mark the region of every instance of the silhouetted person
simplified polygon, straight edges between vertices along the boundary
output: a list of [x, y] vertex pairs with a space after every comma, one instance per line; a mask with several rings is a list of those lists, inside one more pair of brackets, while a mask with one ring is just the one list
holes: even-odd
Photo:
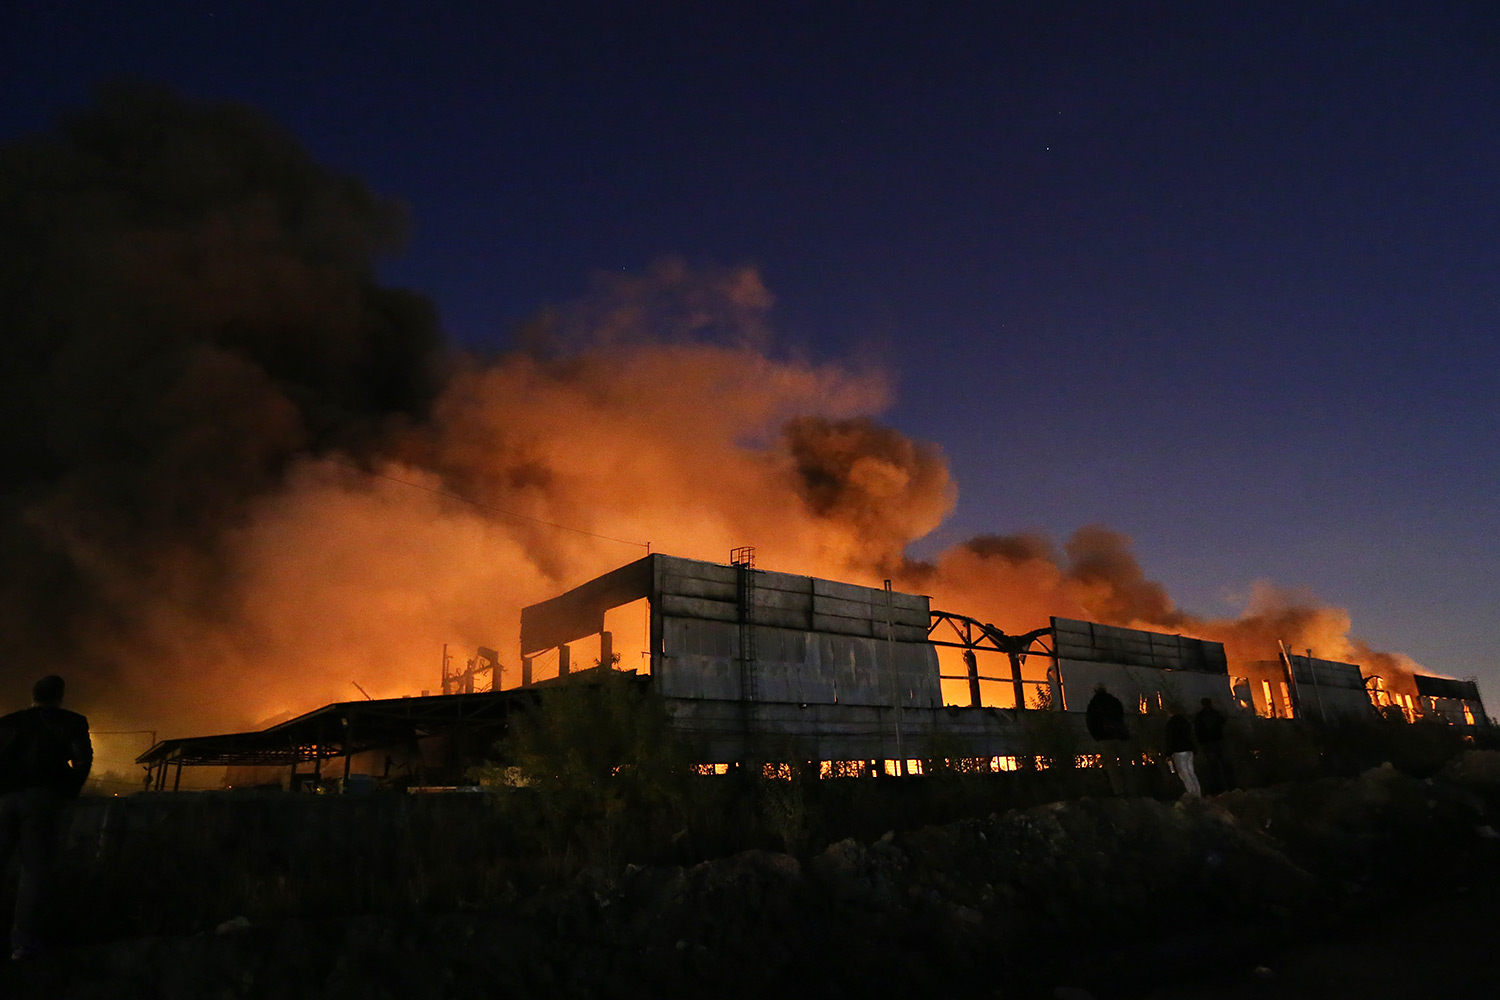
[[61, 677], [50, 675], [35, 682], [32, 707], [0, 717], [0, 872], [19, 845], [20, 881], [11, 935], [12, 959], [25, 959], [42, 948], [41, 931], [42, 908], [50, 891], [62, 813], [66, 804], [80, 793], [94, 760], [86, 717], [60, 707], [66, 685]]
[[1167, 721], [1165, 731], [1165, 750], [1170, 755], [1174, 771], [1183, 784], [1187, 795], [1194, 798], [1201, 798], [1202, 792], [1196, 772], [1194, 757], [1195, 748], [1192, 722], [1175, 706]]
[[1211, 795], [1234, 787], [1234, 778], [1225, 743], [1227, 720], [1225, 716], [1213, 707], [1212, 699], [1206, 697], [1201, 700], [1201, 707], [1194, 718], [1194, 729], [1203, 757], [1204, 768], [1202, 777], [1205, 788]]
[[1086, 710], [1086, 722], [1089, 733], [1100, 745], [1100, 757], [1112, 790], [1117, 795], [1128, 795], [1130, 782], [1121, 772], [1122, 759], [1128, 748], [1130, 733], [1126, 724], [1123, 704], [1107, 691], [1103, 683], [1099, 683]]

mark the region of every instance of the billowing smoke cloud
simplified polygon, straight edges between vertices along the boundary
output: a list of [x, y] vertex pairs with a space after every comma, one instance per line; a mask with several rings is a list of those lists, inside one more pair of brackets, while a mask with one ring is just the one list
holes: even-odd
[[282, 131], [245, 108], [188, 104], [156, 90], [115, 90], [52, 133], [0, 151], [0, 296], [6, 341], [0, 538], [9, 570], [0, 589], [0, 622], [13, 646], [4, 679], [13, 702], [42, 670], [66, 672], [82, 707], [105, 719], [194, 734], [358, 696], [352, 680], [379, 698], [436, 688], [443, 643], [458, 656], [484, 643], [513, 663], [520, 608], [653, 550], [723, 562], [733, 545], [755, 544], [761, 566], [930, 592], [937, 606], [1026, 631], [1054, 614], [1203, 635], [1262, 657], [1277, 637], [1326, 655], [1368, 655], [1347, 638], [1347, 614], [1263, 588], [1239, 621], [1203, 623], [1177, 611], [1161, 586], [1145, 578], [1124, 536], [1085, 526], [1058, 551], [1043, 537], [986, 535], [918, 564], [904, 550], [951, 511], [956, 493], [940, 450], [876, 423], [892, 392], [882, 372], [774, 354], [765, 322], [772, 299], [755, 270], [663, 263], [639, 276], [601, 278], [579, 303], [543, 310], [522, 332], [517, 353], [482, 361], [442, 350], [430, 308], [420, 297], [376, 285], [371, 261], [399, 235], [400, 214], [352, 180], [319, 167]]
[[938, 607], [982, 617], [975, 612], [961, 612], [964, 607], [981, 608], [997, 617], [987, 620], [1011, 631], [1025, 631], [1046, 623], [1049, 614], [1119, 624], [1148, 621], [1159, 627], [1176, 626], [1184, 621], [1160, 584], [1147, 580], [1137, 562], [1128, 538], [1097, 524], [1079, 528], [1067, 541], [1061, 556], [1050, 540], [1037, 535], [981, 536], [945, 551], [933, 563], [907, 563], [902, 574], [905, 581], [931, 592]]
[[1232, 663], [1278, 658], [1280, 641], [1296, 654], [1311, 649], [1321, 658], [1354, 662], [1405, 689], [1416, 664], [1403, 655], [1377, 652], [1349, 634], [1351, 620], [1347, 610], [1322, 603], [1312, 595], [1285, 590], [1262, 581], [1255, 584], [1243, 614], [1233, 619], [1207, 619], [1178, 610], [1161, 584], [1145, 578], [1128, 537], [1096, 524], [1080, 528], [1068, 539], [1060, 556], [1049, 539], [1033, 535], [981, 536], [943, 552], [933, 562], [907, 562], [898, 575], [909, 588], [932, 594], [934, 607], [974, 616], [1017, 634], [1045, 624], [1051, 615], [1185, 635], [1222, 642]]
[[0, 502], [0, 539], [7, 570], [0, 588], [0, 627], [10, 643], [5, 667], [15, 680], [56, 668], [75, 675], [80, 696], [97, 704], [128, 687], [155, 684], [163, 649], [140, 619], [152, 609], [167, 608], [182, 621], [233, 620], [239, 595], [225, 551], [226, 531], [246, 519], [252, 499], [276, 488], [294, 458], [335, 448], [356, 456], [368, 453], [395, 423], [421, 418], [436, 389], [439, 342], [431, 308], [418, 297], [374, 284], [370, 258], [399, 234], [399, 215], [355, 181], [323, 170], [278, 128], [246, 108], [186, 104], [161, 91], [137, 87], [108, 90], [94, 109], [65, 119], [55, 131], [0, 150], [0, 313], [7, 359], [0, 377], [0, 459], [6, 471]]

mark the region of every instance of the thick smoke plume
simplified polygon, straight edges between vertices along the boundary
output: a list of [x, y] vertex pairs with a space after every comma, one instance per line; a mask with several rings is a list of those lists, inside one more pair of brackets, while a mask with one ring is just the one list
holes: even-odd
[[942, 451], [875, 422], [892, 391], [881, 372], [775, 355], [764, 321], [772, 298], [753, 269], [694, 269], [670, 260], [637, 277], [601, 279], [581, 302], [542, 311], [517, 337], [524, 350], [483, 361], [443, 349], [429, 303], [375, 282], [373, 261], [400, 236], [400, 213], [354, 180], [320, 168], [289, 136], [248, 108], [186, 103], [160, 91], [138, 88], [105, 92], [96, 107], [0, 152], [0, 318], [5, 332], [0, 533], [7, 569], [0, 591], [0, 625], [10, 642], [2, 691], [15, 703], [39, 673], [67, 674], [78, 705], [110, 725], [146, 724], [171, 734], [203, 733], [358, 696], [353, 680], [378, 698], [437, 688], [442, 647], [494, 646], [513, 667], [519, 608], [653, 550], [722, 562], [733, 545], [755, 544], [763, 566], [930, 592], [936, 605], [1024, 631], [1057, 614], [1222, 638], [1234, 655], [1273, 656], [1276, 637], [1332, 657], [1372, 657], [1349, 638], [1346, 614], [1265, 588], [1239, 621], [1199, 621], [1177, 611], [1161, 586], [1145, 578], [1126, 538], [1100, 527], [1081, 528], [1061, 549], [1033, 536], [982, 536], [922, 564], [905, 558], [906, 545], [939, 525], [956, 500]]
[[[440, 343], [430, 306], [417, 296], [377, 286], [371, 256], [399, 235], [399, 216], [356, 181], [320, 169], [287, 135], [247, 108], [186, 104], [161, 91], [132, 87], [103, 93], [96, 109], [64, 119], [54, 133], [14, 144], [0, 152], [0, 312], [7, 360], [0, 383], [0, 458], [6, 471], [0, 526], [7, 571], [0, 592], [0, 625], [11, 644], [5, 667], [15, 680], [55, 668], [73, 675], [78, 696], [95, 705], [133, 705], [142, 692], [182, 683], [177, 636], [237, 623], [244, 598], [231, 541], [251, 516], [253, 500], [276, 490], [299, 457], [333, 450], [368, 456], [396, 423], [421, 419], [436, 390]], [[183, 687], [171, 696], [211, 698]]]
[[1243, 614], [1233, 619], [1208, 619], [1178, 610], [1162, 585], [1144, 577], [1128, 537], [1097, 524], [1075, 530], [1060, 554], [1049, 539], [1033, 535], [981, 536], [943, 552], [932, 562], [905, 562], [897, 575], [912, 589], [933, 594], [934, 606], [979, 617], [1014, 633], [1045, 625], [1049, 616], [1080, 618], [1108, 624], [1162, 631], [1222, 642], [1232, 663], [1278, 658], [1280, 641], [1296, 654], [1311, 649], [1321, 658], [1353, 662], [1406, 690], [1416, 664], [1399, 654], [1377, 652], [1349, 634], [1351, 619], [1346, 610], [1319, 602], [1313, 595], [1284, 590], [1262, 580], [1255, 585]]

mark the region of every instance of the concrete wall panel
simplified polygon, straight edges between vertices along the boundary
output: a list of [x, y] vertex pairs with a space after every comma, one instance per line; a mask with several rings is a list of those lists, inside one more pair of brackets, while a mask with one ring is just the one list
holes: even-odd
[[[926, 642], [898, 642], [755, 625], [756, 665], [754, 684], [756, 700], [821, 703], [941, 705], [936, 651]], [[657, 685], [665, 696], [680, 698], [741, 697], [740, 630], [739, 623], [663, 618], [664, 647]]]
[[739, 616], [738, 607], [735, 603], [703, 599], [674, 594], [662, 594], [659, 599], [659, 610], [664, 617], [726, 621], [737, 621]]
[[768, 607], [757, 605], [754, 611], [754, 622], [757, 627], [766, 626], [806, 630], [809, 623], [809, 615], [805, 609], [784, 609]]
[[1070, 660], [1120, 664], [1178, 671], [1187, 670], [1215, 673], [1227, 673], [1227, 662], [1222, 644], [1188, 637], [1104, 625], [1092, 622], [1053, 617], [1052, 621], [1057, 656]]
[[1114, 664], [1063, 659], [1059, 662], [1065, 701], [1068, 712], [1084, 712], [1093, 695], [1096, 683], [1104, 683], [1109, 692], [1122, 701], [1128, 713], [1138, 711], [1142, 697], [1153, 708], [1175, 703], [1189, 713], [1196, 711], [1202, 697], [1211, 697], [1218, 708], [1227, 713], [1234, 704], [1228, 676], [1194, 671], [1170, 671], [1124, 664]]
[[779, 591], [807, 596], [813, 593], [812, 578], [803, 576], [763, 570], [754, 570], [756, 591]]
[[732, 603], [737, 601], [737, 586], [734, 580], [725, 581], [675, 574], [667, 574], [661, 582], [659, 593], [701, 598]]

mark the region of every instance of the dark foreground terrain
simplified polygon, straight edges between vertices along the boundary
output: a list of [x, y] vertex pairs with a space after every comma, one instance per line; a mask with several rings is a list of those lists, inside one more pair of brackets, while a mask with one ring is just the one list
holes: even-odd
[[1496, 962], [1497, 903], [1500, 886], [1492, 869], [1478, 883], [1451, 886], [1429, 898], [1373, 908], [1344, 922], [1312, 927], [1306, 935], [1273, 934], [1263, 947], [1242, 949], [1211, 971], [1143, 993], [1154, 1000], [1310, 1000], [1314, 998], [1354, 997], [1375, 1000], [1406, 998], [1489, 998], [1500, 995], [1500, 962]]
[[1500, 797], [1500, 752], [1470, 752], [1427, 781], [1381, 767], [1352, 778], [1295, 782], [1190, 802], [1087, 798], [834, 844], [806, 858], [759, 850], [691, 865], [593, 869], [554, 889], [494, 891], [467, 905], [436, 912], [414, 907], [368, 915], [224, 920], [193, 932], [132, 936], [129, 928], [0, 969], [0, 996], [73, 998], [778, 997], [1155, 997], [1493, 997], [1500, 856], [1492, 825]]

